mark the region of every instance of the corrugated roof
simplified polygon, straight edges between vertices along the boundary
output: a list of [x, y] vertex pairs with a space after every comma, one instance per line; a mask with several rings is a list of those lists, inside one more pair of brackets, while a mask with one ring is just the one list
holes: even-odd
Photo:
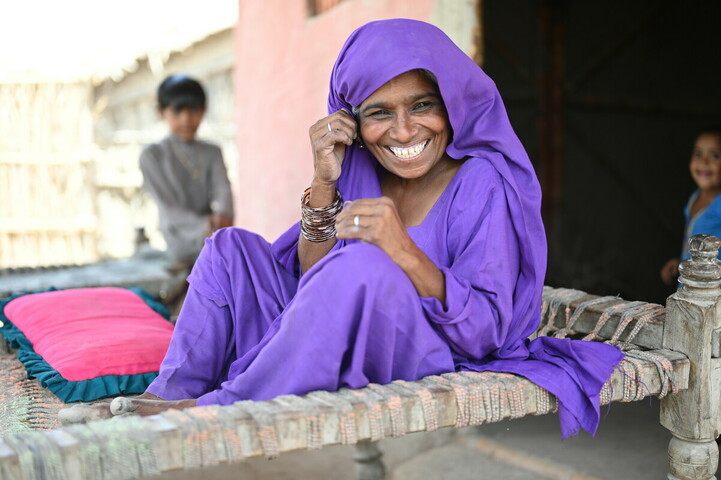
[[111, 2], [107, 0], [25, 0], [5, 3], [0, 10], [0, 82], [33, 82], [52, 81], [67, 82], [93, 80], [122, 76], [123, 72], [134, 68], [136, 58], [147, 57], [150, 63], [164, 61], [170, 52], [180, 50], [213, 33], [236, 25], [238, 12], [238, 0], [125, 0], [121, 2]]

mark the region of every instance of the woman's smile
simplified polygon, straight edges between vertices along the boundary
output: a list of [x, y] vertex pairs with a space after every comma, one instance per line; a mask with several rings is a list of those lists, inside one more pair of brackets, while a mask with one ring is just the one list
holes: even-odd
[[424, 141], [408, 147], [404, 147], [388, 146], [389, 149], [397, 158], [406, 160], [413, 159], [421, 154], [425, 149], [429, 141], [428, 139], [424, 140]]

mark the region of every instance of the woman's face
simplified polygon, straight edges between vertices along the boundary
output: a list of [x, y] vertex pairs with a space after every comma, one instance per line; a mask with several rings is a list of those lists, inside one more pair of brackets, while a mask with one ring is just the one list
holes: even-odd
[[451, 136], [451, 131], [445, 106], [435, 83], [419, 71], [415, 70], [400, 75], [392, 79], [373, 93], [360, 106], [358, 112], [361, 138], [370, 152], [386, 170], [402, 178], [411, 179], [422, 177], [432, 169], [444, 155]]

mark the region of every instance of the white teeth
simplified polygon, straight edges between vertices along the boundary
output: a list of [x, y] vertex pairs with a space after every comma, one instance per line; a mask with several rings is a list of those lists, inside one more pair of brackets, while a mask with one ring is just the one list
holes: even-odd
[[389, 147], [393, 154], [399, 158], [404, 159], [412, 158], [420, 154], [425, 148], [429, 140], [424, 141], [424, 142], [408, 147], [403, 148], [390, 146]]

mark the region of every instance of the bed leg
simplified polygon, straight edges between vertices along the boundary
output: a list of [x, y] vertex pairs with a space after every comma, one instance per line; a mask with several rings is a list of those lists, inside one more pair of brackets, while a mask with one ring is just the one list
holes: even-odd
[[709, 480], [716, 479], [715, 474], [718, 466], [719, 450], [715, 440], [702, 442], [691, 441], [682, 439], [673, 435], [668, 448], [670, 473], [667, 475], [668, 480]]
[[719, 433], [721, 422], [719, 399], [721, 395], [721, 366], [719, 358], [714, 358], [712, 339], [716, 337], [713, 332], [721, 327], [721, 263], [716, 260], [721, 241], [717, 238], [709, 235], [698, 235], [689, 239], [691, 258], [681, 264], [679, 282], [683, 285], [668, 298], [663, 338], [664, 348], [684, 353], [689, 358], [691, 365], [688, 389], [667, 396], [661, 400], [661, 422], [673, 435], [668, 447], [669, 463], [668, 480], [714, 480], [718, 464], [719, 449], [715, 440]]
[[385, 477], [385, 468], [381, 458], [382, 454], [378, 447], [378, 442], [365, 440], [366, 441], [359, 441], [356, 445], [356, 450], [353, 457], [355, 461], [356, 480], [383, 480]]

